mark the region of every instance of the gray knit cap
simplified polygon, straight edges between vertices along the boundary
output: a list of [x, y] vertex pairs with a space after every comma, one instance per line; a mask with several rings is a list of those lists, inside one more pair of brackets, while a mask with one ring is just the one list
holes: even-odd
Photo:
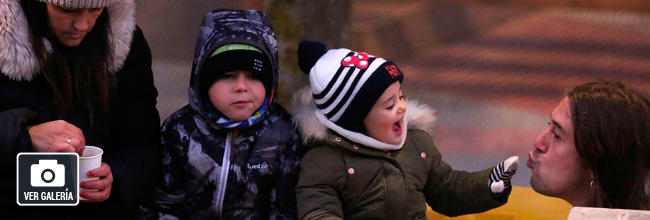
[[54, 4], [65, 8], [103, 8], [107, 6], [111, 3], [111, 0], [37, 0], [42, 2]]

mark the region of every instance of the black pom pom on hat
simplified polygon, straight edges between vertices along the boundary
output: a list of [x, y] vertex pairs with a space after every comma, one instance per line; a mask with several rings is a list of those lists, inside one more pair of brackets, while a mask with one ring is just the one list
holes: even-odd
[[321, 56], [327, 52], [327, 47], [323, 43], [316, 41], [308, 41], [304, 40], [300, 42], [298, 50], [298, 63], [300, 68], [305, 74], [309, 74], [310, 70], [315, 64]]

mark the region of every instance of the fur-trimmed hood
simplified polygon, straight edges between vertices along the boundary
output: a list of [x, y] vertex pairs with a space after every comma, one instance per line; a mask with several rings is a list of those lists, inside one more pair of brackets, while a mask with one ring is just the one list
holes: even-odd
[[[292, 112], [294, 125], [296, 126], [305, 142], [323, 140], [327, 139], [328, 133], [328, 129], [324, 124], [320, 122], [315, 113], [318, 110], [314, 103], [313, 97], [309, 89], [310, 88], [303, 88], [292, 97], [292, 103], [294, 106], [293, 112]], [[434, 109], [427, 105], [415, 100], [407, 100], [406, 102], [407, 108], [405, 118], [407, 125], [407, 129], [418, 129], [430, 132], [434, 125], [436, 118]], [[368, 146], [376, 148], [375, 146]]]
[[[24, 80], [28, 81], [42, 69], [35, 55], [30, 40], [30, 30], [28, 26], [27, 20], [21, 5], [20, 0], [2, 0], [0, 3], [0, 71], [9, 78], [18, 81]], [[112, 60], [109, 71], [113, 73], [119, 70], [123, 65], [129, 52], [135, 26], [135, 4], [133, 0], [113, 0], [111, 4], [105, 9], [108, 11], [111, 31], [109, 35], [109, 41], [112, 45], [112, 56], [106, 58]], [[51, 43], [46, 39], [43, 40], [48, 50], [51, 50]]]

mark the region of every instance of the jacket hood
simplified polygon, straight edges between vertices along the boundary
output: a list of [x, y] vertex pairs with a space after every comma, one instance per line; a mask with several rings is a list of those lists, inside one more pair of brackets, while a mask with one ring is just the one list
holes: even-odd
[[[201, 78], [200, 75], [202, 66], [213, 51], [223, 45], [236, 43], [252, 45], [262, 51], [269, 60], [272, 67], [272, 75], [271, 79], [272, 91], [276, 90], [278, 82], [278, 47], [273, 28], [270, 22], [263, 12], [252, 10], [214, 10], [206, 14], [203, 18], [196, 44], [189, 89], [189, 103], [192, 109], [199, 113], [203, 118], [207, 119], [208, 111], [204, 108], [199, 86]], [[273, 100], [273, 93], [271, 96], [269, 102]], [[216, 122], [211, 124], [216, 127]]]
[[[293, 121], [300, 133], [304, 142], [313, 141], [326, 140], [328, 135], [328, 127], [319, 120], [317, 113], [318, 111], [315, 105], [314, 100], [309, 88], [303, 88], [292, 97], [292, 102], [294, 106], [293, 115]], [[407, 108], [405, 117], [405, 121], [407, 125], [407, 129], [418, 129], [431, 132], [436, 119], [435, 114], [435, 110], [427, 105], [414, 100], [407, 100], [406, 102]], [[376, 141], [375, 139], [364, 135], [361, 139], [361, 141], [356, 141], [344, 134], [339, 134], [353, 141], [368, 147], [385, 150], [385, 149], [380, 146], [376, 146], [373, 141], [366, 139], [369, 138]]]
[[[0, 71], [9, 78], [18, 81], [27, 80], [31, 80], [33, 76], [39, 72], [42, 68], [35, 55], [30, 40], [30, 30], [28, 26], [27, 20], [19, 0], [2, 0], [0, 4]], [[106, 9], [109, 15], [109, 20], [111, 31], [109, 34], [109, 41], [112, 46], [112, 56], [108, 57], [112, 62], [108, 70], [113, 73], [119, 70], [123, 65], [129, 52], [135, 26], [135, 4], [133, 0], [113, 0]], [[51, 44], [47, 39], [42, 38], [49, 52], [52, 50]]]

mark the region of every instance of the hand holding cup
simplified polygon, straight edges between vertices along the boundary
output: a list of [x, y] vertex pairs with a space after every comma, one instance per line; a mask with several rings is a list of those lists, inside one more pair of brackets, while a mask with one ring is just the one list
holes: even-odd
[[80, 197], [86, 198], [81, 200], [84, 202], [101, 202], [107, 200], [110, 196], [112, 188], [113, 177], [111, 169], [109, 165], [105, 163], [101, 163], [101, 166], [86, 173], [89, 179], [80, 183], [80, 186], [85, 189], [80, 191]]
[[79, 160], [79, 173], [81, 190], [80, 191], [80, 200], [84, 202], [100, 202], [109, 198], [111, 191], [113, 178], [111, 169], [109, 165], [101, 162], [103, 153], [103, 149], [93, 146], [86, 146], [84, 151]]

